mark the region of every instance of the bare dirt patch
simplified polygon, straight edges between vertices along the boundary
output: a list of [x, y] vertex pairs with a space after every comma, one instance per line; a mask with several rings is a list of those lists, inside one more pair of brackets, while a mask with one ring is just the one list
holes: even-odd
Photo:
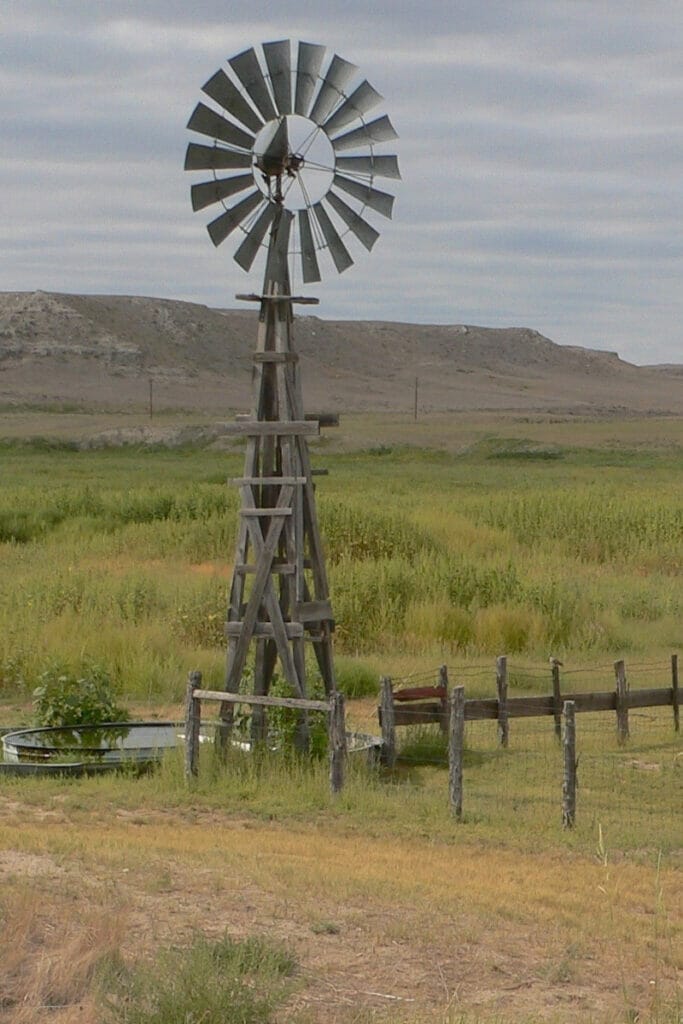
[[[655, 919], [651, 869], [625, 863], [611, 869], [619, 886], [618, 900], [600, 892], [604, 880], [601, 866], [581, 857], [563, 858], [476, 847], [381, 839], [230, 818], [218, 812], [181, 812], [120, 809], [113, 815], [70, 812], [65, 820], [45, 818], [44, 809], [28, 807], [13, 828], [0, 830], [0, 876], [52, 888], [58, 876], [69, 920], [83, 918], [94, 911], [126, 918], [120, 946], [126, 958], [151, 957], [160, 945], [188, 943], [197, 931], [217, 937], [226, 931], [233, 937], [261, 934], [286, 945], [298, 958], [301, 982], [281, 1019], [345, 1023], [362, 1019], [393, 1021], [446, 1020], [447, 1010], [506, 1020], [610, 1021], [623, 1018], [629, 1007], [645, 1012], [652, 998], [652, 978], [671, 988], [680, 965], [671, 960], [657, 964], [651, 941]], [[676, 892], [673, 875], [662, 880], [669, 895]]]

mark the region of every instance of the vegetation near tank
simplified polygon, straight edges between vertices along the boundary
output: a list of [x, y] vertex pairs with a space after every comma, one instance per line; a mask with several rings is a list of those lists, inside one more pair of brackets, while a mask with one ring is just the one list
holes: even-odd
[[110, 677], [100, 666], [86, 662], [78, 675], [54, 661], [39, 676], [39, 685], [33, 690], [33, 702], [38, 725], [49, 727], [71, 727], [83, 725], [99, 725], [103, 723], [128, 721], [129, 712], [117, 704]]

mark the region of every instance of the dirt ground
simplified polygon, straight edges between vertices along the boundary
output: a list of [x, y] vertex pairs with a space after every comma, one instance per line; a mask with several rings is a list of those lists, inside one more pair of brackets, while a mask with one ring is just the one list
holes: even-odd
[[439, 844], [360, 835], [308, 824], [294, 826], [209, 812], [114, 809], [111, 814], [81, 810], [58, 797], [38, 806], [0, 797], [0, 880], [4, 893], [28, 885], [59, 918], [85, 919], [95, 911], [121, 920], [122, 952], [128, 959], [151, 955], [161, 944], [183, 945], [198, 931], [214, 937], [260, 935], [284, 944], [295, 954], [299, 967], [296, 990], [277, 1020], [282, 1022], [435, 1021], [467, 1020], [592, 1022], [674, 1019], [648, 1016], [656, 1000], [671, 997], [683, 966], [665, 942], [668, 924], [681, 911], [675, 875], [661, 877], [668, 904], [665, 918], [653, 897], [652, 869], [626, 862], [614, 866], [607, 880], [603, 866], [589, 858], [540, 852], [533, 855], [469, 843]]

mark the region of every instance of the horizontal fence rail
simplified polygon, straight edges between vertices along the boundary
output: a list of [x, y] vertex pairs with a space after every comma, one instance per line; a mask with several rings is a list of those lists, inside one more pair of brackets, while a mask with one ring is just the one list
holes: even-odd
[[[199, 742], [201, 722], [201, 701], [218, 701], [222, 706], [240, 704], [263, 708], [287, 708], [302, 712], [313, 711], [327, 713], [330, 789], [335, 794], [343, 788], [347, 753], [344, 694], [334, 691], [326, 701], [210, 690], [201, 689], [201, 672], [195, 671], [189, 674], [186, 696], [185, 763], [185, 775], [188, 781], [197, 776], [199, 764]], [[221, 746], [225, 746], [227, 740], [225, 722], [222, 731], [219, 726], [217, 737]]]

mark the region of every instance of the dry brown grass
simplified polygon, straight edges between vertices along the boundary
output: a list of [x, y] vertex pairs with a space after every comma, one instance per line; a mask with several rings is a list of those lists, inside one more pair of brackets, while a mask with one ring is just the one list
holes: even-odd
[[[34, 1024], [48, 1020], [53, 1024], [100, 1024], [92, 981], [102, 962], [117, 953], [124, 933], [123, 916], [105, 907], [67, 898], [50, 892], [41, 884], [36, 886], [35, 879], [30, 889], [25, 879], [5, 887], [0, 904], [2, 930], [6, 940], [0, 946], [0, 1021], [7, 1024]], [[21, 870], [20, 860], [16, 866]]]
[[[226, 931], [235, 938], [262, 934], [292, 950], [300, 965], [301, 985], [281, 1019], [297, 1024], [417, 1021], [545, 1022], [617, 1024], [632, 1010], [652, 1024], [667, 1024], [675, 1018], [652, 1010], [673, 1000], [682, 964], [676, 950], [680, 892], [678, 872], [664, 869], [657, 880], [653, 866], [622, 860], [605, 868], [598, 858], [564, 852], [522, 852], [455, 838], [455, 842], [363, 835], [336, 824], [258, 822], [208, 810], [163, 811], [141, 808], [80, 811], [56, 800], [49, 806], [3, 806], [5, 822], [14, 817], [14, 827], [0, 828], [0, 869], [10, 867], [16, 878], [42, 873], [41, 889], [59, 887], [63, 898], [28, 897], [16, 884], [12, 903], [22, 937], [11, 962], [15, 1007], [27, 994], [26, 1013], [50, 1002], [83, 1004], [82, 1017], [46, 1018], [95, 1024], [87, 989], [99, 958], [119, 948], [126, 959], [149, 958], [160, 945], [189, 943], [198, 930], [214, 938]], [[4, 1017], [21, 1024], [46, 1017]], [[663, 891], [663, 904], [658, 906], [657, 885]], [[127, 933], [120, 931], [125, 906]]]

